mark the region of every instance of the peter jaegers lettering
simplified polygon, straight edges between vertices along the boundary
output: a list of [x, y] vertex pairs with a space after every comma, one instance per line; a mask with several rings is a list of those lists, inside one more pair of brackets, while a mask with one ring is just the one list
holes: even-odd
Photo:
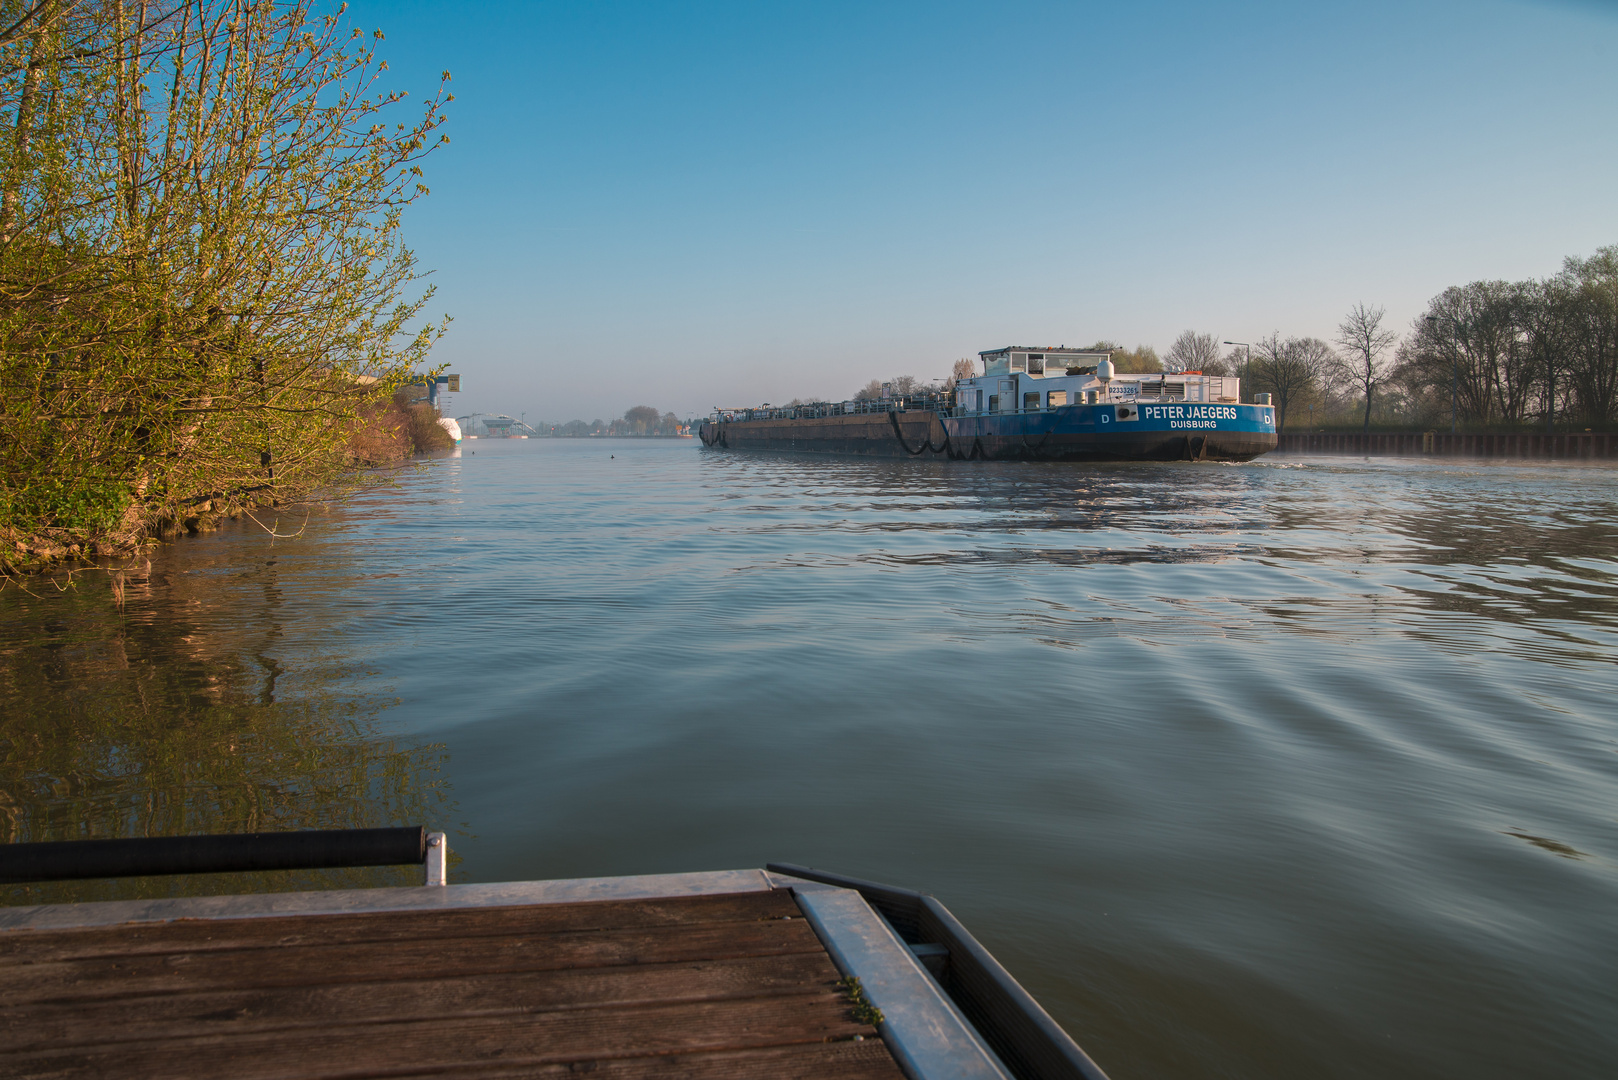
[[1212, 405], [1202, 405], [1167, 404], [1163, 405], [1139, 405], [1144, 420], [1168, 420], [1170, 429], [1216, 428], [1220, 420], [1235, 420], [1239, 416], [1234, 406]]

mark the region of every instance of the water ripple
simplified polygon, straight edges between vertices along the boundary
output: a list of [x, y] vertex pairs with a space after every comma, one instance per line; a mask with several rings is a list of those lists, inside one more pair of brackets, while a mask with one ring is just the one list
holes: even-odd
[[79, 820], [134, 827], [133, 806], [199, 806], [234, 821], [256, 804], [283, 823], [418, 812], [451, 829], [463, 879], [488, 880], [806, 862], [937, 892], [1115, 1076], [1397, 1076], [1618, 1075], [1618, 818], [1618, 469], [1377, 459], [1262, 459], [1247, 466], [953, 464], [729, 454], [668, 441], [483, 442], [321, 516], [294, 542], [245, 527], [166, 548], [117, 611], [93, 584], [50, 597], [0, 593], [0, 823], [33, 836]]

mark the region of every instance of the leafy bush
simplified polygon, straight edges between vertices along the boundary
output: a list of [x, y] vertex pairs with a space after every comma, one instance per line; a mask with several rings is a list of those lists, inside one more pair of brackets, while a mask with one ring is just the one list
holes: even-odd
[[72, 479], [48, 478], [20, 490], [0, 492], [0, 525], [24, 534], [33, 533], [46, 529], [61, 529], [88, 536], [107, 534], [117, 530], [130, 503], [127, 486], [116, 480], [80, 477]]
[[256, 3], [198, 0], [191, 5], [27, 4], [0, 47], [0, 264], [0, 490], [5, 521], [17, 529], [49, 528], [88, 532], [113, 528], [133, 504], [132, 527], [174, 519], [197, 502], [299, 495], [329, 482], [350, 465], [354, 428], [411, 373], [420, 370], [443, 325], [419, 320], [428, 297], [400, 233], [401, 209], [425, 193], [419, 161], [432, 149], [449, 95], [441, 88], [412, 122], [391, 122], [403, 95], [376, 90], [383, 66], [369, 41], [339, 15], [318, 14], [313, 0]]

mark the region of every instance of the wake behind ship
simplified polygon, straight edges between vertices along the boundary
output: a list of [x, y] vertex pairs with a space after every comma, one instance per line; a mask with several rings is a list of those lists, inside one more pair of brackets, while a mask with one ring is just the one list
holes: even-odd
[[708, 447], [951, 459], [1083, 461], [1164, 460], [1246, 461], [1277, 447], [1274, 411], [1265, 393], [1250, 405], [1240, 402], [1240, 379], [1191, 373], [1117, 374], [1107, 352], [1014, 346], [980, 353], [983, 374], [959, 381], [950, 389], [843, 402], [824, 402], [778, 408], [716, 409], [697, 434]]

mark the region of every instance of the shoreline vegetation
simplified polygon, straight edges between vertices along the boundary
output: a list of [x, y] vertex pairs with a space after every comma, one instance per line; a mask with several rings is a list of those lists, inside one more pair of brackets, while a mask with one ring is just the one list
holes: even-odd
[[607, 421], [598, 418], [588, 423], [577, 419], [565, 422], [537, 422], [531, 427], [534, 437], [578, 438], [583, 437], [638, 437], [653, 436], [682, 437], [694, 430], [695, 420], [682, 420], [672, 412], [661, 412], [652, 406], [638, 405], [627, 410], [622, 417]]
[[124, 529], [105, 528], [86, 537], [81, 529], [38, 527], [26, 534], [8, 524], [0, 527], [0, 579], [83, 564], [90, 565], [137, 556], [146, 545], [172, 540], [180, 535], [213, 532], [225, 521], [249, 515], [256, 510], [325, 499], [359, 485], [358, 473], [401, 465], [412, 457], [451, 449], [454, 444], [430, 405], [405, 403], [397, 398], [359, 410], [349, 434], [347, 477], [338, 477], [319, 487], [292, 487], [236, 492], [189, 502], [172, 514], [143, 519]]
[[[1476, 434], [1566, 434], [1610, 432], [1618, 425], [1618, 245], [1607, 245], [1586, 258], [1567, 256], [1559, 274], [1516, 282], [1481, 280], [1447, 288], [1431, 299], [1402, 336], [1384, 324], [1385, 309], [1360, 303], [1350, 309], [1330, 340], [1269, 334], [1222, 358], [1234, 374], [1245, 375], [1249, 390], [1270, 393], [1276, 406], [1278, 432], [1454, 432]], [[1192, 339], [1211, 346], [1214, 336], [1185, 332], [1169, 352], [1173, 357]]]
[[339, 487], [355, 469], [399, 460], [417, 448], [449, 442], [435, 422], [394, 395], [422, 371], [448, 320], [425, 317], [431, 296], [400, 233], [402, 210], [424, 195], [422, 160], [443, 143], [448, 74], [424, 103], [381, 87], [380, 31], [368, 33], [306, 0], [250, 3], [186, 0], [161, 6], [41, 0], [0, 31], [0, 576], [130, 552], [153, 538], [202, 529], [251, 507], [302, 501]]

